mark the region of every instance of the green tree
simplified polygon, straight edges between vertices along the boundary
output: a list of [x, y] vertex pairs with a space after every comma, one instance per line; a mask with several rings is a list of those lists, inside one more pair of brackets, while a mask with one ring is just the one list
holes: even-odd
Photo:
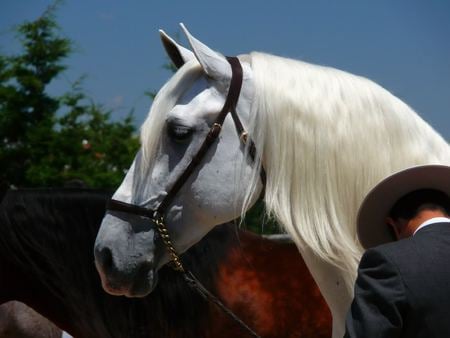
[[0, 179], [16, 186], [53, 186], [62, 185], [68, 181], [78, 179], [93, 187], [114, 187], [118, 185], [138, 148], [138, 142], [130, 113], [126, 119], [120, 122], [111, 121], [111, 112], [87, 98], [78, 82], [73, 85], [66, 94], [59, 96], [51, 96], [47, 91], [48, 85], [65, 71], [66, 67], [62, 62], [72, 53], [72, 42], [61, 35], [54, 14], [57, 5], [53, 5], [44, 14], [34, 21], [24, 23], [18, 26], [17, 33], [22, 49], [18, 55], [0, 55]]
[[274, 218], [270, 217], [266, 214], [265, 207], [263, 200], [259, 199], [251, 209], [246, 212], [245, 217], [242, 221], [243, 228], [247, 229], [253, 232], [260, 234], [278, 234], [282, 232], [280, 225], [276, 222]]

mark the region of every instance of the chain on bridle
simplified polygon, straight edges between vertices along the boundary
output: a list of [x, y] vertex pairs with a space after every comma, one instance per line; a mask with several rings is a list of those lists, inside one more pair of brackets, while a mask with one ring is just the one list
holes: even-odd
[[[223, 107], [213, 124], [201, 146], [186, 168], [178, 178], [155, 210], [148, 209], [140, 206], [112, 199], [108, 203], [107, 210], [123, 212], [141, 216], [148, 218], [153, 221], [160, 237], [167, 249], [171, 258], [172, 267], [176, 270], [181, 272], [189, 285], [195, 289], [204, 297], [218, 306], [249, 332], [252, 336], [259, 337], [252, 329], [241, 320], [230, 310], [226, 307], [202, 285], [192, 273], [184, 268], [179, 256], [171, 241], [169, 232], [164, 221], [164, 216], [167, 209], [179, 191], [195, 169], [200, 163], [221, 132], [223, 123], [229, 112], [232, 117], [241, 142], [245, 145], [249, 142], [248, 147], [249, 154], [254, 161], [256, 154], [256, 149], [252, 140], [248, 138], [248, 134], [244, 128], [236, 112], [236, 107], [242, 86], [243, 72], [240, 62], [237, 57], [226, 57], [232, 69], [232, 75], [228, 93]], [[265, 173], [262, 167], [260, 173], [263, 186], [265, 185]]]

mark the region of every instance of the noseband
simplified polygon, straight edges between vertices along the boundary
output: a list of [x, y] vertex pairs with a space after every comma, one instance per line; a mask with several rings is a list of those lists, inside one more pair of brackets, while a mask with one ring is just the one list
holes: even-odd
[[[172, 202], [176, 195], [202, 160], [219, 135], [226, 116], [230, 113], [232, 117], [241, 142], [245, 145], [249, 142], [248, 151], [253, 161], [255, 161], [256, 149], [253, 141], [248, 139], [248, 134], [245, 130], [236, 112], [236, 107], [242, 86], [243, 76], [243, 71], [240, 62], [237, 57], [226, 57], [232, 69], [232, 75], [228, 93], [223, 108], [219, 113], [197, 153], [193, 158], [155, 210], [148, 209], [140, 206], [112, 199], [108, 203], [107, 210], [123, 212], [148, 218], [155, 223], [157, 230], [171, 257], [172, 263], [172, 267], [176, 270], [182, 272], [184, 277], [188, 284], [192, 287], [203, 297], [214, 303], [233, 319], [237, 322], [254, 337], [260, 337], [252, 329], [241, 320], [204, 287], [192, 273], [184, 268], [178, 254], [171, 241], [169, 233], [164, 221], [164, 216], [169, 206]], [[261, 168], [260, 175], [264, 188], [266, 177], [263, 168]]]

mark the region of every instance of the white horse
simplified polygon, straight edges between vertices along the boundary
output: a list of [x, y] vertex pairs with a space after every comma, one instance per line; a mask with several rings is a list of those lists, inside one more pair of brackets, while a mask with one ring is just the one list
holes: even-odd
[[[331, 310], [333, 317], [333, 337], [343, 336], [345, 316], [353, 295], [353, 285], [362, 249], [357, 240], [355, 222], [358, 206], [371, 187], [384, 177], [398, 170], [414, 165], [432, 163], [450, 164], [450, 149], [448, 143], [403, 102], [370, 80], [338, 70], [261, 53], [238, 56], [243, 69], [243, 84], [236, 110], [256, 148], [255, 162], [248, 157], [248, 148], [240, 143], [231, 115], [225, 119], [220, 136], [212, 146], [176, 195], [164, 215], [175, 249], [182, 253], [198, 241], [216, 225], [236, 218], [250, 207], [262, 191], [260, 172], [262, 166], [267, 174], [264, 197], [268, 212], [276, 218], [297, 245]], [[170, 57], [180, 69], [158, 93], [141, 133], [142, 147], [113, 199], [155, 209], [196, 153], [225, 101], [232, 72], [228, 60], [196, 39], [182, 25], [193, 52], [180, 46], [162, 32], [162, 39]], [[142, 296], [150, 292], [156, 283], [156, 271], [171, 259], [151, 224], [145, 218], [118, 211], [111, 211], [106, 214], [96, 241], [96, 262], [105, 290], [113, 294], [131, 296]]]

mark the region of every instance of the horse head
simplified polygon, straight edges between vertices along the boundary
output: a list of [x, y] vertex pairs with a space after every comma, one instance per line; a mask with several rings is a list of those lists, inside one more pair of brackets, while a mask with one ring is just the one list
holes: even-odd
[[[166, 204], [162, 215], [175, 250], [181, 254], [197, 242], [216, 225], [227, 222], [239, 216], [244, 204], [248, 206], [255, 202], [262, 185], [252, 177], [255, 164], [248, 155], [249, 147], [240, 140], [233, 117], [227, 114], [226, 102], [233, 76], [233, 70], [227, 58], [211, 49], [196, 39], [182, 26], [193, 52], [181, 46], [161, 31], [162, 41], [168, 55], [179, 70], [160, 91], [156, 97], [141, 132], [142, 146], [121, 185], [113, 196], [113, 200], [147, 210], [158, 210], [162, 204]], [[111, 294], [132, 296], [145, 296], [156, 286], [157, 270], [171, 259], [165, 246], [151, 219], [142, 214], [133, 214], [116, 208], [107, 212], [104, 218], [95, 243], [95, 259], [104, 289]], [[254, 93], [251, 68], [244, 56], [240, 59], [242, 77], [235, 103], [230, 109], [235, 110], [242, 124], [247, 126]], [[218, 136], [203, 152], [202, 156], [197, 156], [214, 128]], [[258, 187], [249, 195], [245, 188], [251, 180]], [[226, 113], [220, 126], [216, 128], [218, 115], [225, 109]], [[168, 194], [173, 196], [167, 201]]]

